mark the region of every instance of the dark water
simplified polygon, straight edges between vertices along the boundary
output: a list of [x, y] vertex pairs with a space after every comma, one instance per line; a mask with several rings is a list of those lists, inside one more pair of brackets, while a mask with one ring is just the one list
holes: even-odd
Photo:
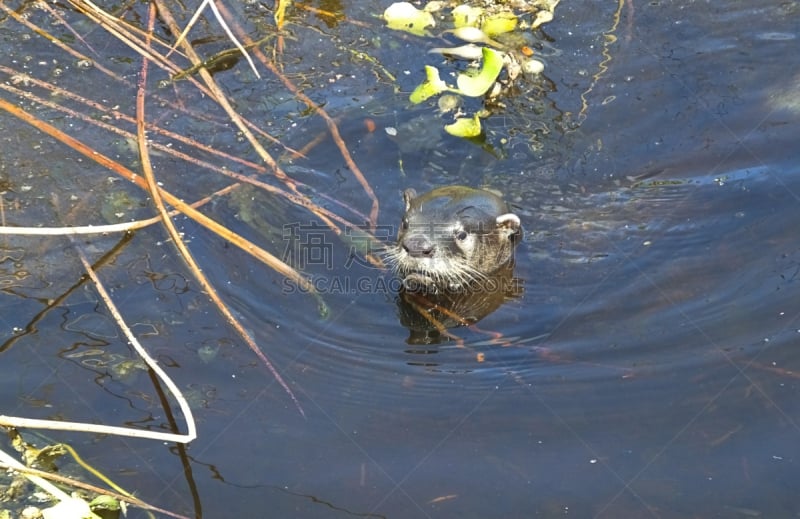
[[[155, 442], [51, 433], [50, 438], [71, 442], [130, 491], [153, 504], [194, 517], [791, 517], [800, 515], [797, 496], [800, 405], [795, 347], [800, 336], [800, 249], [795, 226], [800, 213], [798, 27], [797, 3], [632, 2], [620, 6], [576, 3], [558, 5], [555, 21], [545, 26], [548, 82], [525, 85], [505, 112], [489, 119], [485, 148], [441, 135], [441, 121], [429, 106], [412, 108], [374, 75], [346, 74], [322, 93], [356, 160], [381, 200], [380, 225], [395, 226], [402, 209], [401, 190], [455, 183], [492, 186], [506, 193], [524, 222], [525, 238], [517, 251], [516, 275], [524, 282], [524, 293], [472, 327], [450, 330], [458, 339], [425, 346], [408, 344], [386, 272], [348, 261], [351, 244], [326, 233], [326, 260], [307, 264], [331, 312], [323, 318], [313, 296], [295, 292], [275, 273], [184, 219], [178, 220], [205, 270], [294, 391], [306, 417], [213, 310], [167, 244], [140, 249], [165, 238], [158, 228], [144, 231], [102, 270], [147, 346], [194, 399], [200, 436], [184, 451]], [[19, 250], [26, 260], [5, 260], [4, 277], [29, 265], [75, 263], [70, 273], [5, 281], [0, 303], [7, 338], [2, 353], [2, 413], [157, 428], [168, 427], [145, 371], [132, 380], [107, 375], [110, 365], [133, 358], [63, 242], [33, 256], [32, 240], [14, 239], [3, 252]], [[355, 42], [377, 57], [407, 92], [421, 79], [418, 40], [386, 32], [371, 17], [372, 5], [345, 7], [347, 17], [367, 22], [370, 29], [331, 24], [300, 10], [294, 34], [321, 60], [346, 60], [345, 48]], [[245, 198], [218, 200], [207, 212], [280, 256], [289, 244], [280, 226], [287, 221], [311, 226], [309, 213], [263, 198], [248, 206]], [[370, 207], [334, 146], [326, 141], [286, 168], [296, 178], [364, 212]], [[301, 146], [325, 127], [317, 118], [299, 115], [297, 104], [243, 78], [226, 79], [245, 107], [282, 121], [296, 117], [297, 126], [278, 126], [283, 140]], [[78, 283], [65, 301], [28, 326], [48, 300]], [[194, 172], [191, 166], [169, 161], [175, 186]], [[118, 240], [103, 237], [86, 246], [93, 252], [109, 250]], [[207, 364], [197, 356], [201, 346], [219, 353]], [[20, 184], [19, 167], [4, 165], [4, 174]], [[247, 154], [243, 143], [230, 142], [231, 153]], [[376, 121], [374, 134], [363, 129], [365, 116]], [[201, 173], [194, 177], [216, 187], [212, 175]], [[387, 136], [385, 127], [399, 128], [399, 138]], [[86, 362], [95, 348], [102, 362]], [[254, 21], [256, 6], [242, 12]]]

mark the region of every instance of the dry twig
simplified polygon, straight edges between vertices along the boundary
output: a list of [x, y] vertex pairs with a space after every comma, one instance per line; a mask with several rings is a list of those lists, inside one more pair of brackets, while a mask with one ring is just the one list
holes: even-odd
[[[145, 95], [146, 91], [148, 63], [147, 59], [143, 59], [140, 75], [140, 82], [137, 94], [136, 104], [137, 112], [137, 140], [142, 167], [147, 183], [148, 190], [153, 202], [161, 216], [164, 225], [178, 250], [209, 297], [228, 322], [265, 365], [276, 380], [290, 397], [301, 414], [305, 415], [302, 407], [292, 391], [269, 359], [260, 349], [229, 309], [223, 302], [213, 286], [202, 272], [174, 225], [162, 200], [161, 193], [150, 162], [148, 146], [145, 130]], [[150, 24], [148, 34], [152, 29], [154, 18], [153, 5], [151, 4]]]

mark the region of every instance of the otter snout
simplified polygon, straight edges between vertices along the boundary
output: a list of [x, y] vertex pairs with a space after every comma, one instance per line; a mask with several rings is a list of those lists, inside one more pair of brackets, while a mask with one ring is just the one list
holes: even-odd
[[423, 234], [415, 234], [417, 235], [406, 236], [402, 241], [402, 247], [411, 257], [418, 258], [432, 257], [435, 251], [435, 244], [429, 237]]

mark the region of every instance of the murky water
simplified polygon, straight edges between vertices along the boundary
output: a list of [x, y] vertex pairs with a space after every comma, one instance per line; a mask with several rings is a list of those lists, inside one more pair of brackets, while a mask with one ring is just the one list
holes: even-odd
[[[247, 196], [217, 200], [208, 212], [277, 254], [293, 251], [282, 224], [292, 222], [324, 239], [323, 256], [306, 264], [331, 312], [321, 317], [317, 300], [183, 218], [178, 220], [208, 274], [283, 375], [306, 414], [303, 418], [284, 391], [209, 306], [166, 243], [145, 253], [138, 247], [166, 238], [155, 228], [138, 233], [139, 246], [125, 248], [101, 270], [146, 344], [190, 396], [198, 417], [199, 437], [184, 453], [163, 444], [58, 433], [48, 436], [73, 444], [137, 495], [164, 508], [197, 517], [787, 517], [799, 515], [796, 491], [800, 409], [794, 348], [800, 338], [800, 248], [795, 227], [800, 210], [798, 4], [774, 2], [764, 6], [628, 1], [620, 7], [570, 2], [558, 7], [555, 21], [546, 26], [548, 94], [533, 101], [541, 83], [513, 99], [507, 113], [489, 119], [485, 148], [441, 135], [439, 117], [427, 106], [413, 108], [374, 77], [340, 77], [327, 106], [381, 201], [380, 225], [393, 228], [402, 214], [401, 190], [455, 183], [490, 186], [504, 191], [523, 221], [526, 236], [517, 250], [516, 274], [525, 290], [474, 326], [451, 329], [453, 337], [432, 345], [409, 344], [388, 273], [351, 257], [351, 242], [317, 229], [305, 211]], [[125, 378], [114, 368], [133, 356], [76, 267], [50, 290], [52, 276], [18, 277], [33, 264], [30, 241], [15, 238], [2, 253], [4, 289], [0, 301], [4, 331], [0, 413], [157, 428], [168, 427], [145, 371]], [[366, 213], [370, 205], [332, 144], [325, 140], [286, 170], [316, 189]], [[347, 15], [370, 23], [365, 44], [409, 91], [421, 76], [417, 41], [385, 32], [358, 5]], [[298, 119], [279, 136], [300, 147], [325, 127], [318, 119], [297, 116], [297, 104], [276, 102], [274, 117]], [[315, 29], [345, 46], [362, 29], [310, 20]], [[266, 95], [257, 84], [231, 76], [228, 86], [250, 104]], [[37, 260], [44, 264], [75, 258], [66, 242]], [[543, 114], [539, 131], [517, 127], [534, 109]], [[47, 300], [75, 285], [67, 298], [37, 319]], [[107, 251], [114, 239], [92, 240], [90, 252]], [[175, 160], [175, 176], [191, 174], [193, 169]], [[308, 39], [313, 32], [301, 23], [296, 33]], [[604, 51], [612, 57], [597, 80]], [[364, 130], [366, 116], [376, 123], [375, 133]], [[322, 55], [331, 48], [305, 40]], [[386, 126], [399, 129], [399, 138], [384, 133]], [[20, 183], [7, 165], [3, 175]], [[216, 182], [203, 173], [196, 183]], [[589, 105], [581, 115], [581, 94]]]

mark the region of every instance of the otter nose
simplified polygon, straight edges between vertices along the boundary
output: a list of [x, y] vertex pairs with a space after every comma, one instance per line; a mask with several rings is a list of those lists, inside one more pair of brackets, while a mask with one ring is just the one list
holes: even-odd
[[405, 237], [402, 243], [403, 248], [411, 257], [428, 257], [432, 255], [434, 251], [434, 244], [427, 236], [420, 234]]

